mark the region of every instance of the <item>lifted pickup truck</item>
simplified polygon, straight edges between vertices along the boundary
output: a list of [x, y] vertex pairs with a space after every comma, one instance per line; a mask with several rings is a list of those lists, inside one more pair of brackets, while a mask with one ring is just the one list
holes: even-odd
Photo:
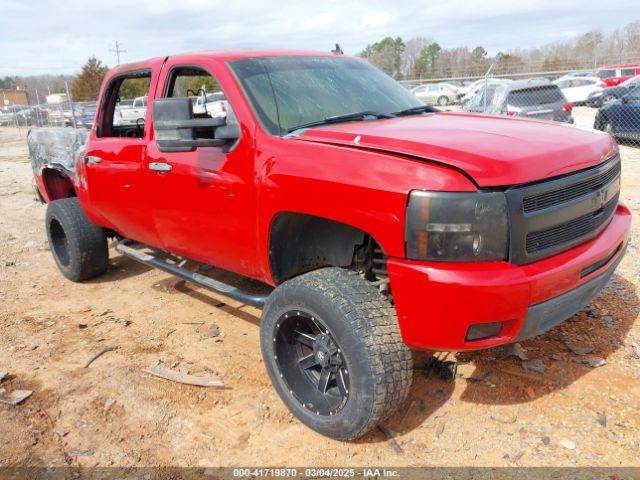
[[[35, 129], [28, 136], [38, 196], [47, 203], [46, 226], [53, 256], [61, 272], [72, 281], [83, 281], [108, 270], [108, 237], [117, 239], [116, 251], [251, 305], [262, 306], [261, 345], [265, 366], [281, 399], [303, 423], [329, 437], [351, 440], [362, 435], [402, 405], [412, 381], [412, 350], [481, 350], [538, 335], [570, 317], [590, 301], [609, 280], [625, 251], [632, 215], [619, 201], [621, 165], [616, 141], [608, 134], [542, 121], [438, 111], [424, 105], [400, 85], [362, 60], [335, 54], [281, 51], [230, 51], [173, 56], [117, 67], [105, 76], [94, 127], [88, 133], [69, 129]], [[150, 104], [143, 124], [114, 125], [114, 110], [121, 86], [130, 79], [145, 86]], [[187, 85], [205, 83], [194, 77], [212, 77], [225, 95], [226, 115], [194, 114]], [[211, 277], [209, 265], [264, 283], [263, 291], [248, 291]], [[202, 269], [186, 268], [182, 259], [198, 262]]]

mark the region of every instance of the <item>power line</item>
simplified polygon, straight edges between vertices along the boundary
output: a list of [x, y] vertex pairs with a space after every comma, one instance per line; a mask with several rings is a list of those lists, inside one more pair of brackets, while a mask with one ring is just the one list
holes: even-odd
[[110, 49], [111, 52], [115, 52], [117, 56], [117, 64], [119, 67], [120, 63], [120, 53], [126, 53], [127, 51], [123, 49], [119, 48], [123, 45], [116, 41], [115, 42], [115, 49]]

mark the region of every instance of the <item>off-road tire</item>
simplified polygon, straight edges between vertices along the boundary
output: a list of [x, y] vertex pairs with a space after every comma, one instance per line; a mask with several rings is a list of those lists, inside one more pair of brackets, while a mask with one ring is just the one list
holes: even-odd
[[53, 201], [47, 205], [46, 218], [46, 227], [49, 244], [55, 261], [62, 274], [67, 278], [75, 282], [80, 282], [97, 276], [105, 272], [108, 266], [108, 248], [107, 239], [104, 229], [91, 223], [87, 218], [77, 198], [72, 197]]
[[[274, 290], [265, 304], [260, 329], [260, 335], [263, 358], [274, 387], [283, 401], [296, 417], [312, 429], [326, 436], [341, 440], [351, 440], [360, 437], [394, 412], [406, 399], [412, 380], [412, 361], [411, 352], [402, 341], [394, 308], [375, 286], [354, 272], [338, 268], [325, 268], [301, 275], [285, 282]], [[330, 415], [320, 415], [301, 403], [292, 393], [277, 363], [275, 334], [279, 320], [289, 311], [305, 311], [319, 319], [327, 326], [341, 350], [349, 370], [349, 392], [343, 407], [337, 412]]]

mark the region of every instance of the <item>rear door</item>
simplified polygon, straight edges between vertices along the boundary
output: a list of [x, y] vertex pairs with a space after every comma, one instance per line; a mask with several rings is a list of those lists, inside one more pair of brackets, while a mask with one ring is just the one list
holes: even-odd
[[143, 161], [149, 136], [146, 120], [134, 125], [118, 125], [114, 120], [117, 101], [147, 94], [152, 87], [152, 79], [161, 65], [157, 64], [121, 73], [110, 79], [102, 96], [98, 125], [92, 130], [82, 167], [84, 171], [87, 184], [87, 202], [83, 202], [92, 213], [101, 217], [119, 233], [124, 236], [147, 244], [158, 245], [158, 238], [156, 234], [149, 207], [149, 193]]

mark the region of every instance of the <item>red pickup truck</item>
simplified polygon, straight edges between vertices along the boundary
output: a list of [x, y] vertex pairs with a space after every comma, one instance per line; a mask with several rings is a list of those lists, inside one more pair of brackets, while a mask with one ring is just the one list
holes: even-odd
[[[47, 203], [46, 226], [53, 256], [61, 272], [72, 281], [83, 281], [108, 270], [108, 237], [117, 239], [117, 252], [251, 305], [263, 306], [260, 343], [266, 368], [282, 400], [303, 423], [331, 438], [352, 439], [364, 434], [403, 403], [412, 382], [412, 350], [464, 350], [483, 349], [529, 338], [552, 328], [584, 307], [605, 285], [624, 255], [632, 215], [619, 201], [621, 166], [617, 145], [610, 135], [549, 122], [439, 111], [425, 105], [396, 82], [362, 60], [338, 54], [288, 51], [231, 51], [170, 56], [122, 66], [109, 71], [103, 83], [94, 126], [89, 133], [70, 129], [32, 129], [28, 137], [38, 198]], [[114, 125], [116, 106], [126, 95], [149, 96], [145, 118], [132, 125]], [[210, 265], [254, 280], [262, 289], [249, 290], [213, 277]], [[210, 94], [223, 103], [215, 111], [193, 112], [194, 100]], [[186, 268], [183, 259], [193, 260], [203, 268]]]

